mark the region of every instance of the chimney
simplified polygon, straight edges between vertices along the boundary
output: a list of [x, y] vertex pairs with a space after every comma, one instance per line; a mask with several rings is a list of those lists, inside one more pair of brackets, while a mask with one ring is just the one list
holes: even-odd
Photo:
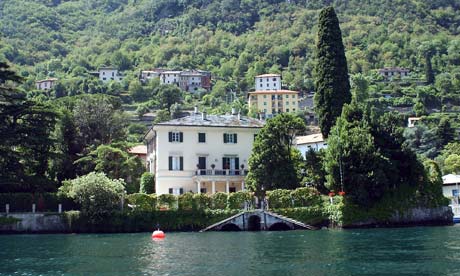
[[236, 115], [236, 108], [233, 108], [232, 106], [231, 113], [232, 115]]
[[198, 108], [196, 105], [194, 108], [194, 113], [197, 114], [198, 112]]
[[202, 114], [202, 120], [206, 120], [206, 111], [203, 111]]

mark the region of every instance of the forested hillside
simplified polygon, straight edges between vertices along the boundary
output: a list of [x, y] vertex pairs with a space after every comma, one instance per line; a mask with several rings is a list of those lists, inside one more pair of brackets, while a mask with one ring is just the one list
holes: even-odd
[[140, 69], [156, 67], [181, 68], [197, 68], [212, 71], [216, 79], [233, 82], [224, 84], [243, 92], [251, 87], [254, 75], [265, 72], [282, 72], [285, 83], [294, 89], [309, 91], [313, 89], [312, 74], [318, 9], [331, 4], [335, 7], [341, 21], [350, 73], [366, 72], [384, 66], [396, 66], [407, 67], [423, 78], [424, 74], [425, 54], [430, 53], [435, 73], [459, 73], [454, 70], [460, 63], [460, 3], [455, 0], [432, 1], [424, 0], [401, 1], [397, 0], [339, 1], [278, 1], [244, 0], [240, 1], [186, 0], [165, 0], [155, 1], [139, 0], [71, 1], [49, 0], [5, 0], [0, 2], [0, 31], [1, 35], [0, 58], [4, 57], [21, 68], [20, 74], [28, 79], [30, 87], [33, 80], [47, 76], [55, 76], [77, 83], [72, 94], [85, 93], [84, 88], [80, 89], [79, 78], [101, 65], [115, 65], [121, 70], [132, 72], [123, 84], [127, 90], [129, 82]]

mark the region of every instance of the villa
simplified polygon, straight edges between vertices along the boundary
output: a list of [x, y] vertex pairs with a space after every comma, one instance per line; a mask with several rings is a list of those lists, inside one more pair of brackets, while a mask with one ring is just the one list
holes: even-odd
[[145, 136], [147, 144], [147, 160], [150, 172], [155, 174], [155, 182], [156, 194], [181, 194], [187, 192], [213, 194], [217, 192], [235, 192], [245, 189], [244, 178], [247, 173], [248, 161], [256, 135], [263, 126], [265, 122], [255, 119], [241, 116], [233, 110], [231, 115], [208, 115], [204, 113], [199, 113], [196, 108], [194, 113], [189, 116], [160, 123], [153, 126]]
[[99, 78], [99, 80], [105, 83], [110, 81], [114, 81], [119, 82], [123, 80], [123, 76], [119, 71], [118, 73], [118, 69], [114, 67], [100, 67], [98, 71], [92, 72], [90, 74], [95, 76]]
[[327, 144], [323, 137], [321, 133], [316, 133], [318, 134], [314, 134], [303, 136], [297, 136], [295, 140], [296, 147], [301, 153], [304, 158], [305, 158], [307, 152], [312, 149], [315, 151], [320, 151], [318, 150], [327, 148]]
[[48, 90], [52, 88], [55, 84], [58, 79], [56, 78], [47, 78], [49, 79], [40, 80], [35, 82], [36, 86], [37, 89], [42, 90]]
[[383, 76], [386, 80], [391, 80], [396, 77], [397, 77], [401, 78], [409, 76], [410, 70], [405, 68], [395, 67], [386, 67], [378, 70], [378, 73]]
[[282, 89], [281, 80], [281, 75], [277, 74], [263, 74], [255, 77], [255, 91], [248, 92], [248, 103], [250, 108], [255, 107], [262, 115], [262, 117], [271, 117], [280, 113], [291, 112], [295, 112], [299, 110], [299, 91], [294, 91]]

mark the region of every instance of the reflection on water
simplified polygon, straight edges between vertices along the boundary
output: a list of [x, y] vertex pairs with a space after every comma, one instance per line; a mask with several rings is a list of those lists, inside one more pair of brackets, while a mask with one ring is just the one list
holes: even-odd
[[164, 240], [151, 240], [150, 233], [132, 234], [90, 235], [20, 235], [0, 236], [0, 275], [242, 275], [373, 275], [377, 274], [396, 275], [458, 275], [460, 260], [460, 226], [415, 228], [352, 230], [295, 231], [285, 232], [253, 232], [168, 233]]

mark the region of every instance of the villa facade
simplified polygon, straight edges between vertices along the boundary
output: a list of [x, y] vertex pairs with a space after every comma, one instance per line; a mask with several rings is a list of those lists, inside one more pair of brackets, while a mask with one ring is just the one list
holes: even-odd
[[36, 86], [36, 89], [43, 90], [49, 90], [54, 86], [58, 79], [56, 78], [47, 78], [49, 79], [40, 80], [35, 82]]
[[318, 150], [327, 148], [327, 143], [324, 139], [321, 133], [316, 133], [318, 134], [314, 134], [303, 136], [297, 136], [295, 140], [296, 146], [296, 147], [301, 153], [304, 158], [305, 158], [307, 152], [313, 149], [315, 151], [320, 151]]
[[155, 174], [155, 186], [157, 194], [181, 194], [187, 192], [212, 194], [218, 192], [235, 192], [245, 189], [244, 178], [247, 173], [248, 161], [255, 136], [263, 125], [263, 121], [234, 114], [230, 115], [206, 115], [206, 113], [199, 113], [195, 111], [193, 115], [157, 124], [146, 134], [147, 150], [147, 161], [149, 165], [149, 171]]

